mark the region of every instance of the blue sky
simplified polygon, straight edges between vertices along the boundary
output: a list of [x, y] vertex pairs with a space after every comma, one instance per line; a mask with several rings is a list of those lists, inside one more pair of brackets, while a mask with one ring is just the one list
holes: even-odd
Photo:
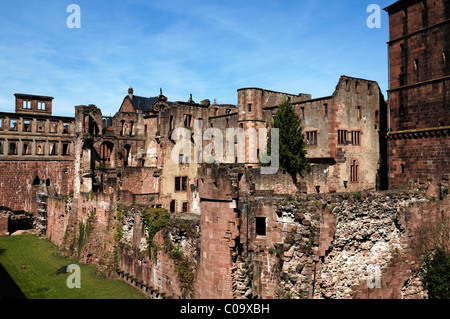
[[[160, 87], [170, 101], [187, 101], [191, 92], [196, 103], [206, 98], [219, 103], [237, 104], [237, 89], [245, 87], [257, 87], [290, 93], [310, 93], [315, 98], [332, 94], [341, 74], [377, 81], [386, 97], [388, 86], [387, 52], [388, 30], [388, 17], [385, 11], [381, 11], [381, 29], [371, 29], [366, 26], [368, 4], [377, 4], [383, 9], [395, 0], [346, 0], [342, 1], [320, 0], [239, 0], [192, 0], [188, 1], [172, 0], [157, 1], [149, 0], [101, 0], [97, 1], [1, 0], [0, 5], [0, 112], [14, 112], [14, 92], [54, 96], [53, 115], [74, 116], [74, 105], [94, 104], [101, 108], [104, 115], [114, 114], [118, 109], [130, 85], [138, 96], [158, 96]], [[69, 29], [65, 23], [70, 14], [65, 10], [73, 2], [81, 7], [81, 29]]]

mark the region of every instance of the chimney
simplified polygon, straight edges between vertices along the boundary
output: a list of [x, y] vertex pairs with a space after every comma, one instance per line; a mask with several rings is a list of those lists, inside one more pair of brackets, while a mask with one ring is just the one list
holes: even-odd
[[129, 91], [128, 89], [128, 93], [130, 100], [133, 100], [133, 92], [134, 92], [132, 87], [130, 85]]

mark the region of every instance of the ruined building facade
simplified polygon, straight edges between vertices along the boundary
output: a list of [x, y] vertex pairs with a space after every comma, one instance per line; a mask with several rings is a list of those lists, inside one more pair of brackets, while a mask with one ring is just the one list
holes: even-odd
[[[390, 16], [390, 83], [389, 108], [376, 82], [342, 75], [330, 96], [315, 98], [306, 93], [294, 94], [250, 87], [237, 90], [237, 105], [211, 103], [206, 99], [196, 103], [192, 96], [186, 101], [171, 102], [161, 91], [153, 97], [138, 96], [130, 86], [114, 116], [104, 116], [96, 105], [76, 105], [74, 118], [52, 116], [52, 97], [16, 94], [16, 113], [0, 113], [0, 235], [6, 235], [17, 228], [14, 224], [22, 213], [33, 216], [38, 228], [59, 247], [62, 254], [79, 258], [81, 262], [95, 264], [104, 273], [122, 278], [155, 298], [420, 298], [426, 296], [417, 274], [419, 262], [410, 252], [416, 226], [449, 214], [449, 199], [436, 200], [435, 194], [418, 191], [380, 193], [390, 184], [391, 188], [400, 188], [411, 182], [440, 182], [441, 191], [448, 179], [448, 40], [448, 1], [399, 1], [386, 9]], [[287, 99], [301, 120], [311, 170], [295, 180], [280, 170], [274, 174], [262, 174], [257, 157], [264, 153], [264, 129], [270, 129], [279, 105]], [[151, 220], [149, 212], [169, 212], [170, 218], [162, 228], [150, 236]], [[367, 286], [372, 280], [378, 280], [376, 289]], [[375, 278], [370, 277], [369, 269], [376, 269]], [[179, 144], [180, 140], [188, 140], [187, 146]]]
[[[74, 158], [75, 124], [73, 117], [52, 116], [52, 97], [20, 94], [15, 94], [15, 113], [0, 112], [0, 206], [13, 211], [32, 215], [41, 213], [45, 214], [45, 210], [38, 205], [43, 200], [37, 198], [42, 193], [54, 195], [61, 194], [67, 195], [73, 187], [74, 169]], [[12, 229], [4, 228], [2, 233], [8, 233], [15, 230], [15, 225], [8, 225]], [[45, 230], [45, 222], [39, 225]]]
[[389, 15], [390, 36], [388, 44], [389, 52], [389, 79], [390, 83], [389, 94], [390, 111], [389, 148], [389, 177], [391, 188], [397, 188], [409, 183], [444, 183], [448, 185], [450, 161], [450, 72], [449, 49], [450, 27], [449, 23], [450, 15], [450, 2], [446, 0], [436, 1], [416, 0], [414, 1], [398, 1], [385, 9]]

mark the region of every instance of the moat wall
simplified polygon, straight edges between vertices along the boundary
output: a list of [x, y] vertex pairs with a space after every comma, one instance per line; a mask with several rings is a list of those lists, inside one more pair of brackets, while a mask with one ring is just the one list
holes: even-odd
[[[249, 185], [245, 186], [245, 177], [205, 170], [199, 188], [201, 215], [183, 214], [172, 216], [171, 223], [155, 235], [154, 240], [157, 246], [156, 255], [149, 254], [149, 244], [146, 237], [147, 228], [141, 217], [146, 205], [134, 204], [118, 209], [117, 195], [87, 194], [77, 202], [66, 199], [48, 198], [48, 225], [47, 234], [66, 255], [79, 256], [82, 262], [97, 265], [101, 273], [120, 277], [156, 298], [336, 298], [340, 299], [359, 298], [427, 298], [418, 275], [420, 264], [411, 249], [417, 227], [441, 216], [449, 216], [450, 199], [438, 200], [419, 191], [318, 194], [302, 194], [281, 195]], [[367, 284], [375, 279], [379, 279], [379, 286], [372, 288]], [[122, 237], [117, 238], [118, 225], [122, 223]], [[80, 230], [84, 231], [84, 242], [80, 245]], [[264, 220], [264, 231], [260, 228]]]

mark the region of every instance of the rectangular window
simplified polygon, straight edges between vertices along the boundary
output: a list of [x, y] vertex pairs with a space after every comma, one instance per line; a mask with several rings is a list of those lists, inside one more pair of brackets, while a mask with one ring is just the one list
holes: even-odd
[[175, 177], [175, 191], [181, 191], [181, 177]]
[[338, 130], [338, 144], [346, 144], [347, 142], [347, 131], [345, 130]]
[[186, 177], [175, 177], [175, 191], [187, 191], [188, 178]]
[[32, 142], [30, 141], [24, 141], [23, 143], [23, 147], [22, 154], [25, 155], [32, 155]]
[[62, 146], [62, 155], [65, 156], [69, 156], [70, 154], [70, 144], [68, 143], [63, 143]]
[[10, 125], [9, 130], [12, 131], [17, 131], [18, 129], [18, 121], [15, 119], [10, 119]]
[[25, 109], [31, 109], [31, 102], [29, 101], [23, 101], [22, 108]]
[[310, 132], [306, 132], [306, 139], [307, 145], [317, 145], [317, 131], [314, 131]]
[[49, 155], [54, 156], [58, 155], [57, 154], [57, 150], [58, 144], [57, 142], [50, 142], [49, 145], [50, 149], [49, 150]]
[[41, 156], [45, 154], [45, 149], [44, 151], [45, 146], [45, 142], [41, 141], [42, 142], [36, 142], [36, 149], [35, 153], [36, 155], [40, 155]]
[[184, 121], [184, 127], [187, 128], [191, 128], [192, 126], [192, 120], [193, 116], [189, 114], [185, 114]]
[[11, 141], [10, 140], [9, 145], [8, 155], [17, 155], [18, 153], [17, 141]]
[[24, 120], [23, 129], [24, 132], [31, 132], [31, 121], [29, 120]]
[[187, 213], [188, 211], [188, 202], [183, 202], [182, 205], [182, 211], [183, 213]]
[[44, 102], [38, 102], [37, 105], [38, 110], [46, 110], [46, 103]]
[[301, 109], [301, 119], [304, 119], [305, 117], [305, 110], [303, 106]]
[[[69, 134], [69, 123], [65, 122], [64, 124], [63, 122], [63, 134]], [[108, 127], [109, 126], [105, 127], [108, 128]]]
[[252, 111], [252, 104], [248, 104], [248, 112], [251, 113]]
[[357, 106], [357, 117], [359, 121], [362, 117], [362, 113], [361, 106]]
[[4, 145], [4, 141], [2, 140], [0, 140], [0, 155], [3, 155], [4, 153], [3, 149]]
[[45, 132], [45, 121], [37, 121], [37, 126], [36, 131], [39, 132]]
[[58, 122], [53, 121], [51, 122], [50, 123], [50, 133], [57, 133], [58, 123]]
[[170, 116], [169, 127], [169, 131], [172, 131], [174, 128], [174, 116], [172, 115]]
[[187, 191], [187, 177], [182, 177], [182, 186], [181, 184], [182, 188], [182, 191]]
[[359, 180], [359, 166], [356, 161], [357, 160], [353, 160], [352, 164], [350, 168], [351, 168], [350, 173], [351, 174], [350, 178], [351, 182], [358, 182]]
[[266, 218], [262, 217], [256, 217], [256, 235], [259, 236], [266, 236]]
[[203, 119], [202, 118], [198, 118], [198, 121], [197, 124], [198, 122], [197, 126], [198, 124], [197, 128], [202, 129], [203, 127]]
[[351, 132], [352, 136], [352, 140], [351, 140], [353, 145], [360, 145], [360, 131], [353, 131]]
[[130, 136], [134, 136], [134, 121], [130, 121]]
[[327, 117], [328, 113], [328, 105], [326, 104], [324, 104], [324, 117]]

